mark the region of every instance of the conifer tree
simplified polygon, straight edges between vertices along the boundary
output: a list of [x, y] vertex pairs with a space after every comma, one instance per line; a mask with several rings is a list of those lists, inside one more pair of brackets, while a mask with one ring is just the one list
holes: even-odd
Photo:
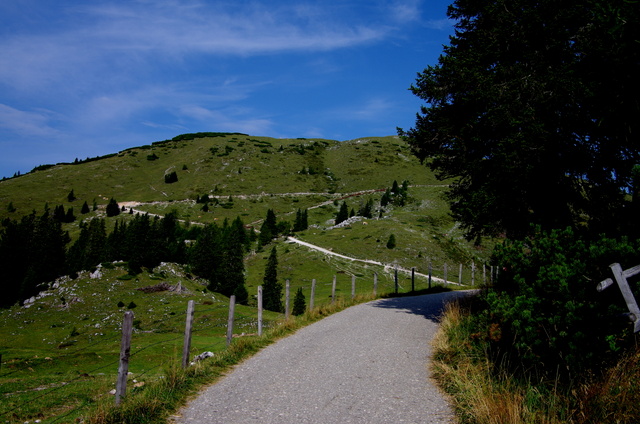
[[73, 209], [71, 206], [67, 211], [65, 215], [64, 220], [65, 223], [69, 223], [74, 222], [76, 218], [74, 214]]
[[277, 219], [275, 213], [272, 209], [268, 209], [266, 217], [260, 229], [259, 242], [259, 246], [264, 246], [270, 243], [272, 239], [278, 236]]
[[265, 309], [277, 312], [282, 312], [283, 308], [281, 299], [282, 295], [282, 284], [278, 282], [277, 271], [278, 264], [276, 247], [275, 249], [275, 245], [272, 249], [265, 268], [265, 273], [263, 281], [263, 304]]
[[214, 224], [208, 224], [201, 232], [196, 242], [189, 252], [189, 262], [194, 273], [199, 276], [208, 280], [209, 282], [208, 288], [213, 291], [218, 291], [218, 275], [217, 271], [222, 258], [222, 248], [220, 244], [220, 230], [218, 226]]
[[[244, 265], [244, 253], [246, 234], [241, 220], [238, 217], [231, 226], [226, 219], [224, 223], [222, 231], [222, 252], [220, 265], [218, 269], [218, 291], [227, 296], [237, 293], [236, 301], [240, 303], [245, 303], [248, 299], [248, 293], [245, 297], [246, 290], [245, 286]], [[237, 296], [242, 295], [242, 299]]]
[[295, 316], [303, 315], [306, 309], [306, 300], [304, 295], [302, 291], [302, 287], [299, 287], [295, 294], [292, 313]]
[[85, 201], [82, 206], [81, 210], [81, 214], [86, 214], [90, 212], [90, 210], [87, 202]]
[[361, 216], [367, 218], [372, 218], [373, 208], [373, 199], [369, 198], [363, 206], [361, 206], [358, 212], [358, 216]]
[[296, 213], [296, 217], [294, 222], [293, 229], [294, 232], [303, 231], [307, 229], [308, 227], [308, 214], [307, 209], [304, 210], [298, 209]]
[[61, 222], [65, 222], [66, 213], [63, 205], [59, 205], [54, 208], [53, 215], [53, 219], [56, 221]]
[[106, 213], [107, 217], [112, 217], [116, 216], [120, 214], [120, 208], [118, 204], [114, 198], [111, 198], [109, 202], [106, 207]]
[[348, 207], [345, 200], [343, 202], [336, 216], [335, 221], [335, 225], [337, 225], [345, 221], [349, 218], [349, 214]]
[[76, 200], [76, 195], [75, 197], [74, 191], [72, 188], [71, 191], [68, 193], [67, 198], [69, 202], [72, 202]]
[[169, 184], [177, 182], [178, 180], [177, 172], [175, 171], [170, 172], [172, 173], [166, 174], [164, 175], [164, 179], [165, 183]]
[[396, 239], [394, 234], [391, 234], [387, 242], [386, 247], [389, 249], [394, 249], [396, 246]]

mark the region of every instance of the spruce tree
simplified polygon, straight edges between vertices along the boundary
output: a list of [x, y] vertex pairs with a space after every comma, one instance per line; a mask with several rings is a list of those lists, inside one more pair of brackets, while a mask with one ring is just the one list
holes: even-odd
[[295, 294], [292, 313], [295, 316], [303, 315], [306, 309], [306, 304], [305, 297], [302, 291], [302, 287], [299, 287]]
[[106, 213], [107, 217], [112, 217], [116, 216], [120, 214], [120, 208], [118, 204], [114, 198], [111, 198], [109, 202], [106, 207]]
[[295, 222], [294, 220], [293, 230], [294, 232], [303, 231], [307, 229], [308, 227], [308, 214], [307, 209], [304, 210], [298, 209], [296, 215]]
[[345, 221], [349, 218], [349, 214], [348, 207], [345, 200], [343, 202], [336, 216], [335, 221], [335, 225], [337, 225]]
[[82, 206], [81, 210], [81, 214], [86, 214], [90, 212], [90, 209], [87, 202], [85, 201]]
[[73, 209], [71, 206], [70, 208], [68, 208], [67, 212], [66, 212], [64, 221], [65, 223], [69, 223], [74, 222], [76, 218], [74, 214]]
[[264, 246], [270, 243], [272, 239], [278, 236], [278, 232], [277, 219], [273, 209], [268, 209], [266, 217], [260, 229], [259, 242], [259, 246]]
[[389, 249], [394, 249], [396, 246], [396, 239], [394, 234], [391, 234], [387, 242], [386, 247]]
[[282, 295], [282, 284], [278, 282], [277, 271], [278, 264], [276, 248], [273, 246], [265, 268], [265, 273], [263, 281], [263, 304], [265, 309], [277, 312], [282, 312], [283, 308], [281, 299]]
[[640, 163], [640, 85], [637, 77], [640, 73], [639, 25], [640, 7], [636, 1], [581, 0], [569, 1], [544, 0], [519, 2], [500, 0], [480, 2], [457, 0], [448, 9], [447, 14], [454, 22], [455, 30], [436, 65], [429, 66], [419, 74], [411, 91], [425, 103], [417, 116], [415, 128], [401, 134], [407, 137], [413, 152], [431, 168], [440, 179], [453, 181], [446, 194], [453, 218], [459, 223], [468, 240], [491, 236], [524, 239], [535, 234], [538, 225], [547, 230], [573, 227], [594, 237], [603, 233], [628, 235], [628, 226], [637, 223], [637, 215], [629, 214], [629, 191], [633, 167]]
[[208, 289], [214, 291], [218, 291], [218, 270], [222, 257], [222, 247], [220, 243], [221, 236], [219, 227], [215, 224], [208, 224], [201, 232], [195, 243], [189, 252], [189, 262], [194, 273], [203, 278], [209, 280]]

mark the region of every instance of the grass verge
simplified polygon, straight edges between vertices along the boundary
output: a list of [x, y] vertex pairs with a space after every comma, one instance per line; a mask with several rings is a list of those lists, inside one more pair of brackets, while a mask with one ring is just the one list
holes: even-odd
[[452, 398], [455, 410], [462, 424], [551, 424], [567, 423], [578, 424], [609, 422], [614, 423], [640, 423], [640, 389], [635, 383], [640, 376], [640, 347], [633, 350], [601, 375], [580, 376], [579, 381], [561, 387], [557, 381], [524, 381], [515, 378], [507, 372], [505, 364], [494, 364], [489, 361], [485, 345], [478, 341], [477, 334], [472, 322], [473, 299], [450, 303], [445, 309], [440, 328], [433, 341], [433, 372], [440, 385]]

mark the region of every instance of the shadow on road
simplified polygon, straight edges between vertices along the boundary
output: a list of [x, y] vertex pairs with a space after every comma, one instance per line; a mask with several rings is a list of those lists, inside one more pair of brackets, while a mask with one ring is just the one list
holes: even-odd
[[435, 322], [439, 322], [445, 303], [471, 294], [475, 291], [452, 291], [447, 292], [408, 297], [402, 297], [382, 299], [371, 302], [371, 306], [388, 309], [394, 309], [400, 312], [408, 313], [422, 316], [431, 321]]

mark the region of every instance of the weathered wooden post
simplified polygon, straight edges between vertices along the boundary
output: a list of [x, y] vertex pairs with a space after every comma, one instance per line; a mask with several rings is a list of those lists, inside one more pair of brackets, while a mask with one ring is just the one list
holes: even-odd
[[126, 396], [126, 388], [128, 373], [128, 366], [129, 362], [131, 341], [133, 325], [132, 324], [134, 315], [132, 311], [125, 312], [122, 327], [122, 333], [120, 357], [117, 382], [116, 385], [115, 404], [119, 405], [122, 397]]
[[236, 298], [234, 294], [230, 297], [229, 304], [229, 312], [227, 330], [227, 338], [226, 343], [227, 347], [231, 344], [233, 335], [234, 316], [235, 308], [235, 302]]
[[395, 294], [398, 294], [399, 287], [398, 276], [398, 266], [399, 265], [395, 264], [394, 271], [394, 276], [395, 290]]
[[[640, 309], [628, 283], [627, 278], [640, 274], [640, 265], [634, 267], [623, 271], [620, 263], [615, 263], [610, 266], [616, 281], [622, 294], [629, 311], [628, 317], [634, 324], [634, 333], [640, 331]], [[609, 278], [597, 284], [597, 290], [600, 292], [613, 285], [613, 281]]]
[[461, 262], [459, 265], [459, 284], [462, 285], [463, 278], [462, 275], [463, 269], [463, 265]]
[[263, 288], [260, 284], [260, 286], [258, 286], [258, 300], [257, 298], [258, 306], [258, 336], [261, 336], [263, 331]]
[[415, 292], [415, 267], [412, 267], [411, 272], [411, 291], [414, 292]]
[[336, 289], [336, 275], [333, 276], [332, 289], [332, 304], [335, 303]]
[[487, 282], [486, 277], [486, 264], [483, 264], [483, 285], [487, 286], [486, 285]]
[[316, 279], [312, 279], [312, 283], [311, 290], [309, 306], [309, 311], [312, 311], [314, 308], [315, 288], [316, 286]]
[[374, 278], [373, 291], [374, 297], [377, 297], [377, 292], [378, 280], [378, 276], [377, 272], [374, 272]]
[[475, 263], [476, 262], [472, 261], [471, 268], [472, 273], [471, 276], [471, 285], [474, 286], [475, 286], [475, 273], [476, 269], [475, 267]]
[[182, 361], [182, 367], [186, 368], [189, 362], [189, 357], [191, 345], [192, 326], [193, 322], [194, 314], [194, 301], [189, 299], [188, 304], [186, 318], [184, 340], [183, 346]]
[[356, 276], [354, 275], [352, 275], [351, 284], [351, 299], [354, 300], [355, 296], [356, 280]]
[[285, 319], [288, 319], [290, 315], [290, 283], [289, 279], [286, 280], [285, 289]]

